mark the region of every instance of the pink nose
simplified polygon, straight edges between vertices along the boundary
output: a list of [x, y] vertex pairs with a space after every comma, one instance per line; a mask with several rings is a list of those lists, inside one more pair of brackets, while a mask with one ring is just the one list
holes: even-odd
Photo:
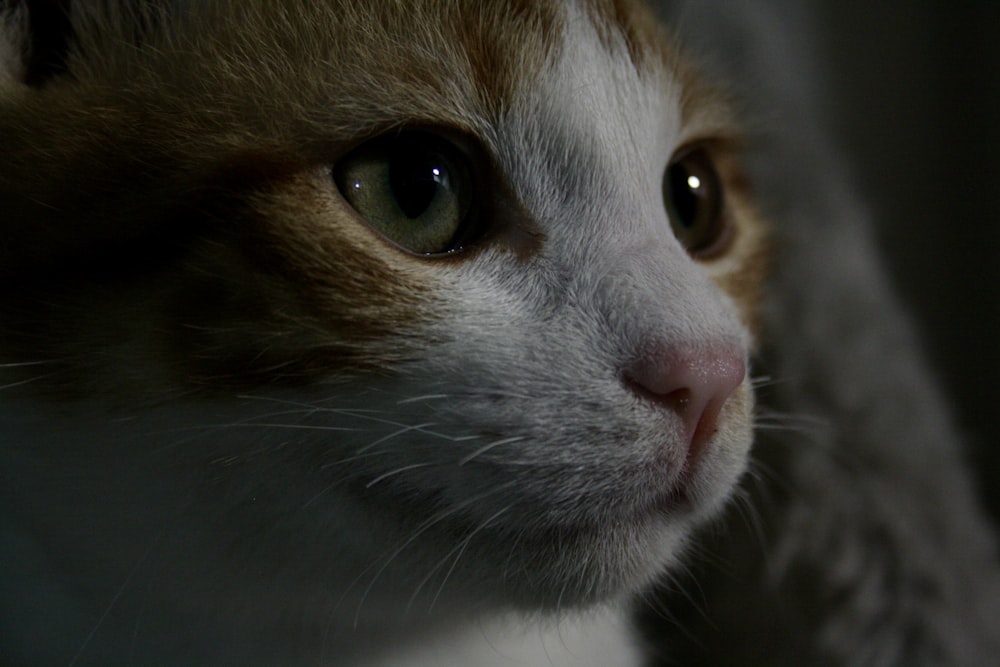
[[716, 344], [701, 346], [677, 345], [660, 345], [651, 347], [625, 370], [626, 384], [639, 395], [666, 407], [680, 417], [689, 446], [688, 459], [694, 457], [717, 430], [717, 419], [725, 402], [743, 381], [746, 373], [745, 354], [739, 346]]

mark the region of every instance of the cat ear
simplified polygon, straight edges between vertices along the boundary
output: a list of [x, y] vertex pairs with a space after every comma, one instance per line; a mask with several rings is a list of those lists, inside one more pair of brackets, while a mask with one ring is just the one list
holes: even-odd
[[32, 86], [40, 86], [50, 79], [65, 72], [67, 51], [73, 32], [70, 14], [70, 0], [0, 0], [0, 82], [16, 82]]

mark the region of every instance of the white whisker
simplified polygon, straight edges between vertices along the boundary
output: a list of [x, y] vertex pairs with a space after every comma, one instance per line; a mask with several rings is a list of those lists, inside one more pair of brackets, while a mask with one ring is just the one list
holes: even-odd
[[356, 454], [361, 454], [384, 442], [409, 432], [415, 431], [419, 431], [423, 432], [423, 429], [436, 425], [433, 423], [425, 423], [412, 426], [406, 426], [400, 429], [380, 438], [357, 450]]
[[753, 429], [761, 431], [774, 431], [791, 432], [807, 434], [812, 432], [816, 429], [800, 425], [778, 424], [757, 421], [753, 421]]
[[363, 431], [363, 429], [352, 427], [300, 424], [291, 424], [267, 422], [238, 422], [230, 424], [217, 426], [217, 428], [227, 428], [250, 427], [300, 430], [317, 431], [324, 432], [328, 431], [343, 432], [358, 432]]
[[755, 376], [750, 378], [750, 384], [754, 389], [758, 389], [781, 385], [786, 383], [788, 381], [778, 380], [767, 375], [762, 375], [760, 376]]
[[[336, 408], [324, 407], [321, 402], [313, 403], [308, 403], [286, 399], [282, 399], [273, 397], [242, 394], [237, 396], [238, 399], [259, 401], [291, 406], [308, 409], [316, 412], [353, 413], [376, 413], [380, 412], [379, 410], [359, 408]], [[331, 397], [322, 401], [333, 400], [340, 400], [340, 397]]]
[[376, 451], [368, 451], [361, 453], [356, 453], [350, 456], [326, 463], [322, 464], [319, 468], [321, 470], [332, 468], [348, 463], [374, 458], [378, 456], [389, 454], [396, 454], [398, 450], [380, 450]]
[[[407, 539], [384, 558], [363, 592], [355, 613], [354, 626], [357, 627], [360, 620], [362, 606], [381, 575], [396, 558], [400, 554], [424, 533], [445, 519], [490, 496], [501, 492], [514, 485], [517, 480], [512, 480], [466, 499], [458, 504], [439, 511], [418, 525]], [[354, 581], [357, 582], [367, 569]]]
[[[373, 416], [381, 411], [353, 408], [330, 408], [317, 405], [310, 405], [282, 399], [249, 395], [241, 395], [240, 398], [266, 401], [306, 408], [313, 410], [318, 413], [330, 413], [380, 424], [398, 427], [402, 430], [386, 437], [392, 437], [410, 431], [415, 431], [449, 441], [457, 442], [481, 437], [474, 435], [454, 436], [426, 429], [437, 424], [429, 423], [417, 425], [406, 424], [396, 420]], [[428, 395], [421, 397], [416, 397], [412, 400], [426, 399], [443, 395]], [[404, 399], [399, 403], [405, 403], [410, 399]]]
[[393, 476], [412, 470], [427, 467], [433, 464], [430, 463], [419, 463], [405, 466], [386, 472], [374, 478], [365, 485], [365, 488], [369, 488], [381, 481]]
[[787, 413], [769, 409], [762, 409], [754, 416], [753, 423], [754, 430], [800, 433], [806, 435], [813, 435], [830, 429], [831, 425], [828, 419], [812, 415]]
[[406, 606], [407, 611], [411, 608], [420, 592], [438, 570], [458, 552], [453, 561], [430, 605], [428, 612], [432, 608], [439, 597], [444, 585], [457, 565], [458, 561], [474, 537], [496, 519], [510, 509], [511, 505], [508, 505], [484, 521], [435, 564], [424, 578], [417, 585]]
[[[360, 475], [356, 472], [353, 473], [349, 472], [332, 480], [302, 505], [300, 509], [306, 509], [315, 503], [326, 494], [338, 486], [346, 480], [358, 477]], [[397, 452], [380, 450], [375, 452], [368, 452], [364, 454], [351, 456], [321, 465], [319, 470], [325, 470], [356, 461], [375, 458], [375, 457], [388, 454], [394, 454]]]
[[400, 400], [396, 402], [397, 405], [401, 405], [425, 401], [449, 398], [450, 394], [427, 394], [429, 395], [418, 396]]
[[74, 667], [80, 660], [89, 644], [96, 635], [140, 568], [163, 536], [163, 530], [154, 538], [148, 547], [132, 567], [113, 597], [81, 645], [76, 654], [67, 667]]
[[497, 519], [508, 511], [512, 505], [507, 505], [486, 519], [461, 542], [461, 548], [456, 555], [431, 601], [428, 612], [432, 611], [444, 588], [451, 576], [462, 556], [475, 536], [480, 532], [485, 529]]
[[25, 385], [50, 377], [55, 374], [46, 374], [44, 375], [36, 376], [23, 380], [6, 384], [7, 385], [0, 385], [0, 391], [6, 390]]
[[527, 438], [524, 436], [514, 436], [492, 442], [476, 450], [460, 460], [459, 459], [458, 466], [463, 466], [484, 453], [496, 447], [521, 441]]
[[780, 420], [788, 422], [796, 422], [809, 424], [826, 427], [830, 425], [829, 420], [824, 417], [806, 414], [788, 413], [770, 409], [762, 409], [758, 411], [758, 417], [774, 420]]
[[[207, 431], [213, 431], [244, 427], [259, 427], [274, 426], [266, 422], [261, 422], [257, 420], [297, 414], [308, 416], [316, 412], [316, 408], [308, 408], [300, 410], [286, 410], [264, 414], [256, 415], [232, 422], [220, 423], [212, 423], [147, 431], [147, 435], [157, 435], [169, 433], [195, 432], [190, 438], [177, 440], [172, 443], [171, 447], [193, 440], [202, 435]], [[361, 431], [363, 429], [342, 427], [345, 430]], [[298, 426], [302, 428], [307, 428], [306, 424]]]

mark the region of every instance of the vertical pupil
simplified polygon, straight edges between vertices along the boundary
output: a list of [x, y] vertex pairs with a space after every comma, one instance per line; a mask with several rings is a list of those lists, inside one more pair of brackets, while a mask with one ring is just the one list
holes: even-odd
[[673, 205], [679, 219], [678, 221], [684, 228], [690, 228], [694, 226], [697, 220], [697, 210], [699, 205], [701, 180], [681, 164], [675, 164], [669, 168], [669, 183]]
[[389, 184], [401, 210], [409, 219], [416, 219], [426, 212], [435, 198], [439, 187], [446, 184], [447, 174], [444, 168], [431, 160], [429, 156], [418, 153], [414, 155], [407, 151], [393, 157], [389, 166]]

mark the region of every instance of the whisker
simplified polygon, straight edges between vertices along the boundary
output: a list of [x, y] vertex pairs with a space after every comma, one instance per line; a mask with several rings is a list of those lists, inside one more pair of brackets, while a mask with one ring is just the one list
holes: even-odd
[[831, 429], [831, 425], [828, 419], [814, 415], [789, 413], [765, 408], [760, 410], [754, 415], [753, 426], [756, 430], [763, 431], [790, 432], [813, 436]]
[[486, 452], [496, 447], [521, 441], [526, 439], [526, 436], [513, 436], [492, 442], [476, 450], [459, 460], [458, 465], [463, 466]]
[[418, 396], [400, 400], [395, 403], [398, 405], [402, 405], [425, 401], [450, 398], [450, 394], [428, 394], [426, 395]]
[[513, 566], [513, 559], [518, 553], [521, 547], [521, 543], [525, 536], [526, 531], [523, 527], [515, 533], [514, 537], [510, 541], [508, 550], [502, 570], [501, 581], [506, 581], [510, 579], [511, 573]]
[[[286, 410], [253, 416], [235, 421], [223, 423], [214, 423], [185, 426], [147, 431], [147, 435], [157, 435], [173, 433], [195, 432], [190, 438], [173, 441], [168, 447], [173, 447], [188, 442], [202, 435], [207, 431], [213, 431], [241, 427], [264, 427], [273, 425], [266, 422], [259, 422], [254, 420], [267, 419], [275, 417], [299, 414], [309, 416], [317, 411], [312, 408], [301, 410]], [[297, 425], [302, 428], [306, 428], [306, 425]], [[348, 427], [341, 427], [346, 431]], [[362, 429], [351, 429], [357, 431]]]
[[[477, 388], [466, 391], [464, 395], [477, 397], [496, 398], [506, 398], [527, 401], [532, 401], [537, 400], [537, 396], [507, 391], [502, 391], [494, 389], [482, 390]], [[559, 389], [557, 386], [553, 389]]]
[[566, 578], [561, 586], [560, 591], [557, 597], [555, 609], [557, 616], [562, 615], [562, 610], [563, 600], [570, 583], [570, 579]]
[[469, 436], [453, 436], [435, 431], [428, 430], [428, 427], [438, 425], [435, 423], [413, 426], [396, 421], [387, 419], [371, 418], [365, 418], [370, 421], [387, 425], [400, 427], [405, 430], [409, 430], [436, 437], [448, 441], [455, 442], [461, 440], [469, 439]]
[[55, 360], [44, 360], [42, 361], [18, 362], [0, 363], [0, 368], [17, 368], [35, 366], [50, 364], [55, 362]]
[[427, 467], [433, 465], [430, 463], [419, 463], [405, 466], [389, 471], [380, 475], [368, 482], [365, 486], [365, 488], [369, 488], [381, 481], [390, 477], [412, 470]]
[[365, 452], [384, 442], [409, 432], [414, 431], [423, 431], [423, 429], [436, 425], [433, 423], [426, 423], [412, 426], [406, 426], [394, 432], [380, 438], [357, 450], [356, 453], [360, 454]]
[[507, 505], [484, 521], [436, 563], [416, 587], [407, 604], [406, 609], [409, 610], [412, 606], [420, 592], [433, 576], [454, 554], [458, 552], [443, 579], [428, 608], [428, 612], [432, 610], [440, 596], [445, 585], [468, 546], [477, 534], [510, 509], [513, 505]]
[[92, 628], [68, 666], [73, 667], [78, 663], [84, 654], [88, 645], [96, 635], [142, 565], [152, 552], [163, 536], [164, 531], [160, 531], [154, 538], [148, 547], [135, 563], [126, 576], [124, 580], [107, 606]]
[[815, 432], [815, 428], [799, 425], [779, 424], [763, 422], [754, 420], [753, 425], [753, 429], [761, 431], [774, 431], [791, 432], [807, 434]]
[[796, 422], [826, 427], [830, 426], [829, 419], [821, 416], [806, 414], [784, 412], [768, 408], [758, 409], [757, 417], [774, 420], [782, 420], [788, 422]]
[[[460, 503], [437, 512], [417, 526], [408, 538], [385, 557], [381, 559], [381, 564], [372, 577], [362, 594], [355, 615], [354, 624], [356, 628], [360, 621], [361, 608], [379, 578], [393, 561], [410, 545], [428, 530], [442, 521], [460, 512], [470, 506], [492, 495], [497, 494], [514, 485], [517, 480], [510, 480], [508, 482], [466, 499]], [[360, 579], [369, 568], [367, 568], [356, 578], [355, 583]]]
[[769, 375], [759, 375], [751, 376], [750, 381], [751, 387], [756, 390], [784, 386], [792, 382], [792, 378], [775, 378]]
[[372, 458], [388, 454], [396, 454], [399, 450], [380, 450], [376, 451], [368, 451], [361, 453], [356, 453], [350, 456], [346, 457], [322, 464], [319, 468], [319, 470], [327, 469], [339, 466], [344, 464]]
[[4, 385], [0, 385], [0, 391], [6, 390], [36, 382], [55, 375], [54, 373], [36, 376], [23, 380], [10, 383]]
[[340, 397], [335, 396], [316, 403], [309, 403], [273, 397], [245, 394], [235, 396], [240, 399], [267, 402], [304, 408], [318, 412], [353, 413], [376, 413], [380, 412], [379, 410], [359, 408], [332, 408], [321, 405], [322, 402], [333, 400], [341, 400]]
[[733, 503], [734, 510], [738, 513], [741, 519], [752, 535], [754, 540], [763, 553], [766, 551], [767, 543], [766, 531], [764, 527], [764, 522], [759, 510], [754, 503], [750, 493], [743, 489], [741, 489], [734, 494]]
[[352, 427], [300, 424], [291, 424], [268, 422], [238, 422], [229, 424], [216, 426], [216, 428], [258, 427], [265, 428], [317, 431], [323, 432], [327, 431], [344, 432], [358, 432], [363, 431], [363, 429]]
[[[360, 475], [356, 472], [349, 472], [329, 481], [321, 490], [314, 495], [301, 506], [303, 510], [308, 508], [329, 492], [347, 480], [358, 477]], [[318, 470], [325, 470], [349, 463], [384, 455], [393, 455], [398, 452], [393, 451], [382, 450], [374, 452], [366, 452], [365, 454], [349, 456], [342, 459], [324, 464]]]
[[325, 495], [341, 483], [344, 480], [342, 479], [330, 484], [329, 484], [315, 494], [300, 507], [303, 510], [307, 509], [320, 500]]
[[704, 639], [677, 615], [673, 608], [658, 591], [665, 591], [671, 597], [678, 595], [686, 599], [694, 608], [696, 613], [703, 618], [711, 621], [707, 612], [707, 603], [704, 605], [694, 602], [692, 597], [684, 591], [680, 582], [681, 578], [688, 580], [693, 579], [690, 566], [682, 564], [678, 566], [678, 573], [676, 577], [661, 582], [661, 586], [644, 593], [640, 598], [645, 607], [669, 626], [676, 629], [685, 639], [703, 649], [704, 645]]
[[362, 420], [380, 424], [398, 427], [405, 430], [412, 430], [453, 442], [467, 439], [479, 436], [451, 436], [443, 433], [427, 430], [428, 427], [436, 425], [436, 423], [424, 424], [415, 426], [391, 419], [376, 417], [363, 413], [376, 411], [368, 411], [356, 410], [352, 408], [339, 409], [327, 408], [322, 408], [321, 411], [356, 418]]

